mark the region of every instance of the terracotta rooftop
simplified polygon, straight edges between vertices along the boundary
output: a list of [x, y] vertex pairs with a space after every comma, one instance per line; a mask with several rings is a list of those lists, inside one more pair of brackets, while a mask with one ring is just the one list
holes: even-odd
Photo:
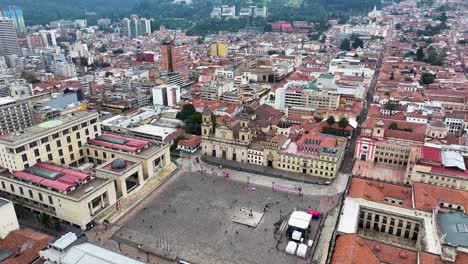
[[190, 139], [181, 140], [177, 143], [178, 145], [188, 147], [192, 147], [192, 148], [197, 146], [201, 144], [201, 137], [199, 136], [194, 136], [192, 137], [188, 138]]
[[[393, 184], [376, 182], [376, 181], [353, 177], [351, 183], [348, 193], [348, 196], [355, 198], [363, 198], [367, 200], [399, 206], [408, 208], [412, 208], [412, 191], [411, 187], [407, 187]], [[384, 200], [386, 197], [395, 199], [402, 200], [402, 204], [388, 202]]]
[[417, 252], [392, 246], [385, 244], [365, 239], [362, 238], [355, 234], [347, 234], [345, 235], [340, 235], [337, 240], [331, 260], [331, 264], [364, 264], [399, 263], [415, 264], [418, 263]]
[[415, 209], [425, 211], [432, 212], [432, 209], [438, 206], [441, 202], [445, 202], [449, 203], [463, 206], [464, 208], [468, 208], [468, 192], [449, 188], [442, 187], [426, 184], [415, 182], [413, 182], [414, 195], [415, 205]]
[[13, 254], [0, 263], [4, 264], [24, 264], [32, 262], [39, 257], [39, 251], [47, 247], [48, 244], [53, 238], [47, 235], [40, 233], [27, 229], [20, 230], [16, 230], [9, 233], [7, 237], [0, 241], [0, 248], [10, 251]]

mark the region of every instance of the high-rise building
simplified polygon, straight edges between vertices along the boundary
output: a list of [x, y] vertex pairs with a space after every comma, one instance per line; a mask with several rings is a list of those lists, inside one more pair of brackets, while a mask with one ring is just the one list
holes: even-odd
[[219, 40], [217, 42], [212, 44], [210, 48], [210, 55], [212, 56], [227, 57], [228, 53], [228, 49], [226, 44], [225, 44]]
[[42, 42], [45, 48], [46, 47], [55, 47], [57, 46], [56, 37], [56, 31], [54, 30], [40, 30], [40, 33], [42, 38]]
[[122, 36], [128, 36], [132, 38], [135, 38], [146, 34], [150, 34], [151, 32], [151, 19], [142, 18], [138, 18], [138, 16], [134, 15], [133, 15], [129, 18], [124, 18], [121, 22], [121, 28], [120, 32]]
[[22, 9], [17, 6], [8, 6], [7, 8], [3, 9], [3, 13], [2, 11], [4, 17], [7, 17], [13, 20], [14, 27], [16, 28], [17, 33], [22, 34], [22, 33], [26, 33], [26, 28], [22, 11]]
[[14, 54], [16, 54], [20, 55], [21, 53], [18, 42], [17, 36], [13, 22], [13, 20], [9, 18], [4, 17], [0, 17], [0, 56], [6, 56]]
[[30, 102], [27, 100], [16, 100], [12, 97], [2, 97], [0, 100], [0, 135], [6, 134], [21, 130], [26, 128], [32, 126], [33, 121]]
[[174, 106], [180, 102], [180, 86], [176, 85], [161, 85], [153, 88], [152, 87], [153, 103], [155, 105], [170, 106]]
[[163, 71], [170, 72], [178, 73], [182, 78], [185, 83], [189, 80], [188, 65], [188, 47], [181, 43], [171, 40], [172, 41], [161, 43], [161, 56]]

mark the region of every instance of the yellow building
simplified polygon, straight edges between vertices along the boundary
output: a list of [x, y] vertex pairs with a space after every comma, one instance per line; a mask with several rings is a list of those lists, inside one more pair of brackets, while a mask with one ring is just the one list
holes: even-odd
[[223, 58], [228, 56], [228, 49], [227, 45], [218, 40], [217, 42], [212, 44], [210, 48], [210, 55], [212, 56], [216, 56], [223, 57]]

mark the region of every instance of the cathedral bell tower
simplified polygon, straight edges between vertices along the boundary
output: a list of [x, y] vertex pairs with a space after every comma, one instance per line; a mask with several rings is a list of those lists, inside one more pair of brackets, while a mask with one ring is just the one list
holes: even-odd
[[213, 126], [211, 118], [212, 114], [211, 110], [209, 109], [207, 105], [205, 105], [205, 106], [202, 113], [202, 121], [201, 128], [202, 136], [205, 137], [210, 137], [214, 131], [213, 130]]
[[243, 143], [249, 143], [251, 139], [251, 131], [249, 126], [250, 118], [247, 112], [242, 112], [240, 116], [240, 124], [239, 137], [239, 141]]

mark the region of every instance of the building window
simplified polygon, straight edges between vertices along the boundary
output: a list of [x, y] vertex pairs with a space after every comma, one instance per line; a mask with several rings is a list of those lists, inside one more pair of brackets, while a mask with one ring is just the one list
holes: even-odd
[[34, 198], [33, 193], [31, 190], [28, 190], [29, 194], [30, 197], [33, 198]]
[[73, 160], [74, 160], [74, 154], [70, 154], [70, 159]]
[[79, 139], [80, 139], [80, 133], [78, 131], [76, 134], [76, 138]]
[[34, 153], [37, 158], [40, 154], [38, 149], [35, 149], [34, 152]]
[[73, 151], [73, 149], [72, 145], [69, 145], [68, 148], [69, 151]]
[[62, 141], [58, 140], [56, 142], [57, 147], [61, 147], [61, 142]]
[[47, 152], [51, 151], [50, 145], [48, 143], [46, 146], [46, 150]]
[[63, 150], [61, 149], [59, 149], [58, 154], [59, 152], [59, 156], [63, 156]]
[[23, 161], [27, 161], [27, 155], [26, 154], [22, 154], [22, 159]]
[[63, 130], [62, 134], [63, 132], [63, 135], [69, 134], [69, 130], [67, 129], [65, 130]]
[[40, 142], [45, 143], [49, 141], [48, 137], [45, 137], [40, 140], [42, 141]]
[[48, 154], [48, 160], [51, 161], [53, 159], [52, 154]]
[[69, 136], [66, 137], [67, 143], [71, 143], [71, 137]]
[[52, 136], [53, 139], [59, 138], [59, 133], [54, 133]]
[[61, 158], [60, 161], [61, 164], [65, 164], [64, 158]]
[[53, 203], [54, 205], [53, 200], [51, 196], [48, 196], [49, 202], [49, 203], [53, 205]]
[[41, 201], [43, 201], [43, 198], [42, 193], [38, 193], [39, 195], [40, 202]]
[[24, 195], [23, 188], [21, 187], [19, 187], [20, 193], [22, 195]]
[[3, 189], [6, 189], [5, 184], [2, 180], [1, 184]]

